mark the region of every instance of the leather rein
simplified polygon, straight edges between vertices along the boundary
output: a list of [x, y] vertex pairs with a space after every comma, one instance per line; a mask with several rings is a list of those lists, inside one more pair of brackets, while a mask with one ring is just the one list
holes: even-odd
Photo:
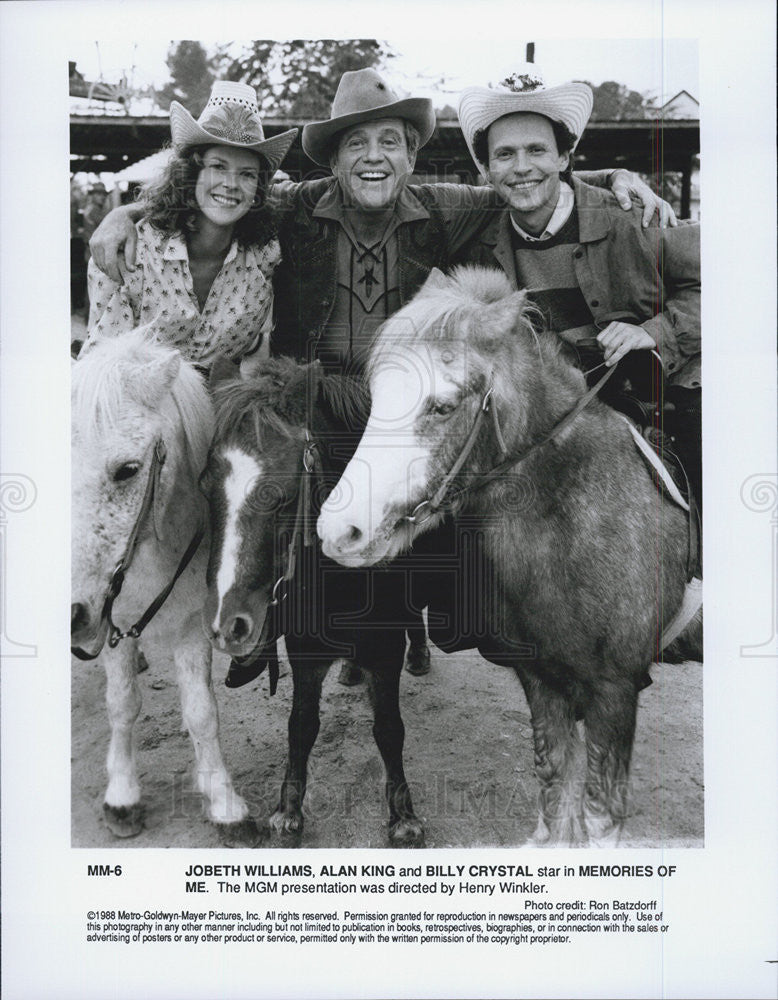
[[[181, 575], [198, 549], [206, 530], [205, 520], [201, 520], [180, 561], [172, 578], [162, 591], [158, 594], [135, 624], [125, 631], [121, 631], [112, 620], [112, 608], [122, 589], [125, 577], [132, 561], [141, 529], [152, 508], [155, 495], [158, 491], [161, 472], [167, 457], [167, 452], [162, 438], [155, 441], [142, 502], [123, 553], [110, 579], [100, 617], [100, 623], [108, 622], [107, 642], [110, 648], [115, 648], [121, 640], [129, 637], [137, 639], [163, 605]], [[88, 661], [96, 659], [102, 651], [106, 638], [97, 650], [91, 653], [79, 647], [70, 646], [72, 654], [81, 660]]]
[[304, 547], [310, 547], [314, 542], [314, 533], [311, 514], [312, 478], [315, 473], [319, 480], [321, 476], [321, 468], [318, 456], [318, 446], [307, 427], [304, 431], [305, 446], [302, 460], [303, 472], [302, 481], [298, 490], [297, 504], [294, 524], [286, 555], [286, 566], [282, 575], [276, 580], [272, 590], [269, 607], [277, 606], [287, 597], [286, 590], [281, 594], [281, 588], [293, 579], [300, 539], [302, 536]]
[[[508, 455], [496, 410], [492, 405], [494, 386], [493, 375], [467, 438], [458, 456], [432, 497], [421, 501], [410, 514], [400, 517], [395, 523], [395, 528], [404, 523], [421, 524], [439, 512], [451, 509], [455, 502], [469, 493], [481, 489], [498, 478], [556, 437], [570, 425], [598, 394], [613, 374], [617, 366], [612, 366], [545, 435], [522, 451]], [[475, 474], [448, 497], [449, 489], [471, 453], [488, 413], [491, 413], [496, 438], [503, 458], [500, 463], [487, 472]], [[687, 514], [687, 583], [693, 579], [699, 535], [696, 506], [685, 503], [675, 488], [669, 489], [666, 483], [665, 488], [671, 497]], [[641, 455], [653, 469], [657, 470], [657, 463], [646, 458], [645, 450], [641, 448]], [[624, 421], [630, 423], [625, 416]]]
[[[457, 458], [431, 498], [421, 501], [411, 513], [398, 519], [395, 526], [404, 523], [421, 524], [442, 510], [451, 509], [454, 503], [467, 493], [483, 488], [557, 436], [571, 424], [599, 392], [610, 378], [615, 370], [615, 366], [609, 369], [577, 402], [573, 408], [555, 424], [547, 434], [522, 451], [509, 455], [502, 435], [497, 412], [492, 403], [494, 388], [493, 377], [482, 401], [470, 431]], [[473, 450], [487, 414], [491, 414], [493, 426], [503, 460], [489, 471], [474, 475], [452, 495], [447, 497], [449, 489]]]

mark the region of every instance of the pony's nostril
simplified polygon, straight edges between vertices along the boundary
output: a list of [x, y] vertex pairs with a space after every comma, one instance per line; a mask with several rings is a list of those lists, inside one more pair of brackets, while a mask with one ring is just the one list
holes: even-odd
[[228, 633], [228, 639], [233, 642], [240, 642], [249, 637], [253, 629], [253, 623], [251, 618], [238, 615], [234, 618], [230, 626]]
[[71, 635], [75, 634], [82, 629], [88, 624], [89, 618], [86, 607], [80, 603], [71, 603]]
[[362, 540], [363, 534], [360, 528], [354, 525], [350, 525], [344, 535], [343, 540], [346, 544], [352, 545]]

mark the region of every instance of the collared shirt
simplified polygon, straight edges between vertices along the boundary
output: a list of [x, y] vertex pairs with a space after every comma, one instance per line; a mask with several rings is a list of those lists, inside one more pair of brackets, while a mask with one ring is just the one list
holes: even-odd
[[220, 353], [236, 361], [256, 351], [269, 333], [272, 325], [272, 274], [280, 258], [279, 244], [276, 239], [261, 247], [241, 248], [234, 239], [201, 311], [194, 289], [186, 242], [182, 234], [161, 232], [145, 220], [137, 224], [138, 240], [137, 259], [139, 263], [134, 272], [129, 272], [124, 286], [115, 284], [90, 261], [88, 276], [90, 304], [89, 331], [83, 350], [87, 350], [100, 338], [119, 335], [141, 325], [152, 324], [154, 339], [179, 349], [186, 360], [207, 368]]
[[313, 212], [314, 217], [330, 219], [339, 223], [336, 253], [336, 291], [334, 304], [318, 345], [317, 355], [326, 367], [357, 374], [361, 372], [379, 326], [400, 308], [398, 228], [405, 223], [430, 217], [427, 211], [404, 187], [400, 192], [393, 212], [381, 237], [371, 245], [364, 242], [351, 222], [352, 212], [343, 200], [340, 187], [336, 186], [320, 200]]
[[544, 240], [556, 235], [562, 228], [569, 218], [573, 210], [575, 203], [574, 192], [568, 184], [562, 181], [560, 187], [557, 203], [553, 212], [543, 232], [539, 235], [533, 235], [528, 233], [518, 225], [511, 214], [511, 222], [516, 232], [526, 241], [533, 242]]

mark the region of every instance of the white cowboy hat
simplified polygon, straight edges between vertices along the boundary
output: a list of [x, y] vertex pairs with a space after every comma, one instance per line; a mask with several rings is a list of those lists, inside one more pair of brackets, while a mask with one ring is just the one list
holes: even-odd
[[220, 81], [214, 83], [209, 100], [197, 121], [179, 102], [173, 101], [170, 107], [170, 125], [173, 146], [180, 151], [194, 145], [212, 144], [244, 148], [261, 154], [268, 163], [272, 173], [276, 170], [284, 158], [299, 130], [295, 128], [266, 139], [260, 119], [256, 93], [253, 87], [240, 83]]
[[538, 114], [565, 125], [575, 138], [572, 150], [576, 147], [591, 115], [593, 100], [592, 90], [587, 84], [572, 82], [546, 89], [542, 75], [534, 64], [528, 64], [502, 82], [499, 88], [470, 87], [463, 91], [458, 111], [460, 126], [469, 150], [481, 173], [486, 177], [487, 169], [475, 156], [474, 143], [478, 133], [488, 129], [497, 119], [514, 113], [525, 112]]
[[302, 146], [307, 155], [319, 165], [328, 166], [333, 136], [351, 126], [361, 122], [387, 118], [397, 118], [409, 121], [420, 133], [420, 147], [427, 143], [432, 136], [436, 123], [435, 115], [431, 100], [423, 98], [399, 99], [378, 73], [372, 67], [360, 70], [345, 72], [341, 78], [332, 104], [330, 120], [310, 123], [303, 127]]

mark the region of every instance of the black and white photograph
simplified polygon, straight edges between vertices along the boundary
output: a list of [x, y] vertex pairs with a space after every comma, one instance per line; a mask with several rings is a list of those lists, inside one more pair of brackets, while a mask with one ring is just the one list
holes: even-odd
[[[230, 844], [265, 846], [412, 846], [608, 845], [699, 846], [703, 843], [699, 158], [696, 80], [664, 103], [661, 148], [646, 99], [621, 83], [590, 84], [548, 84], [529, 60], [497, 86], [464, 88], [456, 114], [438, 121], [432, 97], [402, 96], [389, 82], [395, 49], [376, 40], [219, 45], [171, 43], [169, 115], [131, 116], [132, 92], [119, 113], [73, 65], [76, 112], [71, 117], [73, 185], [87, 173], [78, 259], [90, 257], [73, 315], [72, 639], [78, 662], [73, 668], [73, 844], [159, 846]], [[178, 713], [162, 694], [177, 681], [197, 759], [195, 787], [207, 800], [208, 831], [187, 791]], [[222, 758], [209, 679], [210, 642], [219, 659], [212, 673], [235, 691], [221, 701], [221, 727], [238, 752], [240, 794]], [[628, 806], [637, 701], [651, 702], [636, 799]], [[108, 218], [107, 167], [126, 163], [111, 193], [141, 182], [144, 194]], [[122, 281], [112, 229], [126, 219], [135, 240], [133, 270]], [[680, 169], [659, 174], [672, 209], [642, 178], [659, 159]], [[93, 799], [108, 745], [108, 781], [99, 815]], [[579, 150], [584, 175], [570, 169], [591, 120], [598, 146]], [[154, 759], [155, 794], [145, 803], [139, 777]], [[677, 48], [692, 78], [698, 55], [693, 41]], [[154, 616], [145, 610], [180, 572], [182, 576]], [[164, 148], [134, 163], [144, 135]], [[512, 164], [510, 151], [527, 146], [537, 163]], [[125, 634], [138, 619], [149, 625], [140, 643]], [[95, 656], [107, 675], [105, 694], [95, 682]], [[270, 80], [289, 63], [300, 79]], [[648, 693], [654, 661], [663, 681]], [[486, 152], [494, 126], [501, 154]], [[287, 764], [278, 757], [288, 720]], [[454, 89], [441, 80], [438, 103]], [[107, 726], [96, 706], [107, 698]]]
[[[149, 4], [7, 4], [3, 48], [3, 309], [2, 614], [4, 983], [9, 997], [452, 997], [778, 996], [776, 922], [776, 401], [774, 141], [738, 116], [758, 90], [774, 105], [774, 11], [754, 0], [752, 25], [714, 30], [697, 0], [577, 7], [559, 1], [520, 18], [506, 3], [449, 4], [356, 13], [350, 5], [267, 12], [238, 2], [189, 12], [181, 3]], [[33, 934], [54, 926], [58, 968], [31, 968]], [[22, 55], [38, 44], [39, 75], [21, 84]], [[735, 254], [733, 236], [756, 208], [760, 224]], [[30, 204], [14, 188], [38, 171], [45, 179]], [[65, 162], [69, 167], [69, 250], [65, 250]]]

